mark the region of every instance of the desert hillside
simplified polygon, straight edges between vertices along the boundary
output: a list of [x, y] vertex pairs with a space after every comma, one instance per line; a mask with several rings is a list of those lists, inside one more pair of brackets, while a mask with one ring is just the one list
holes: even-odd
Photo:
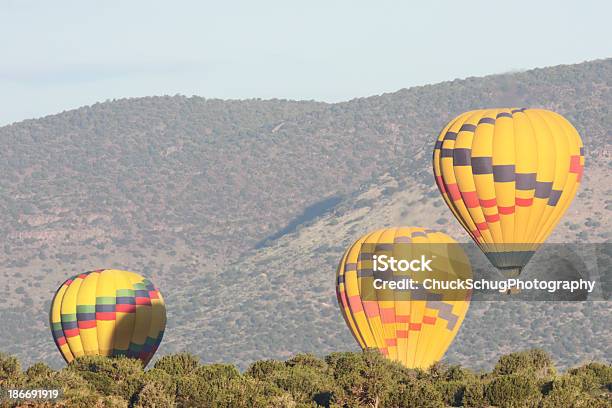
[[[557, 111], [569, 119], [582, 135], [586, 150], [586, 170], [581, 192], [550, 240], [558, 242], [609, 242], [612, 207], [610, 169], [612, 58], [578, 64], [447, 82], [333, 104], [279, 100], [222, 101], [197, 97], [169, 96], [110, 101], [0, 128], [0, 233], [5, 237], [0, 255], [0, 350], [17, 354], [25, 364], [42, 359], [56, 366], [61, 362], [48, 330], [47, 312], [53, 292], [68, 276], [85, 270], [114, 267], [141, 272], [151, 277], [163, 291], [168, 307], [168, 327], [159, 354], [186, 350], [198, 354], [205, 362], [232, 362], [244, 367], [259, 358], [285, 358], [298, 352], [325, 353], [356, 348], [338, 312], [333, 287], [334, 270], [344, 247], [370, 229], [397, 224], [428, 226], [444, 230], [461, 242], [469, 239], [452, 218], [434, 186], [429, 165], [433, 143], [441, 127], [454, 116], [469, 109], [493, 106], [543, 107]], [[610, 302], [575, 303], [474, 303], [447, 359], [474, 368], [488, 368], [494, 359], [482, 359], [482, 350], [497, 355], [527, 347], [544, 347], [562, 368], [591, 359], [612, 359]]]

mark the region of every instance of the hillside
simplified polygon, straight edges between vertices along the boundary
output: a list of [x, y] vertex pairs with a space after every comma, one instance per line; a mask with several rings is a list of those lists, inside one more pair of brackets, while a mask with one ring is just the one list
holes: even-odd
[[[54, 290], [69, 274], [101, 267], [118, 267], [147, 274], [160, 286], [168, 304], [169, 325], [159, 354], [184, 350], [198, 353], [204, 361], [232, 361], [244, 366], [258, 358], [283, 358], [298, 352], [328, 352], [354, 349], [355, 344], [339, 316], [333, 289], [334, 268], [345, 246], [369, 229], [386, 225], [411, 224], [439, 227], [459, 240], [467, 241], [433, 187], [429, 162], [433, 140], [444, 123], [461, 111], [488, 106], [534, 106], [552, 109], [566, 116], [580, 132], [586, 145], [586, 177], [576, 201], [551, 239], [558, 241], [607, 242], [610, 237], [610, 151], [612, 59], [448, 82], [334, 104], [272, 100], [223, 101], [175, 96], [112, 101], [0, 128], [0, 231], [6, 238], [0, 260], [4, 285], [0, 288], [0, 350], [18, 354], [26, 363], [43, 358], [56, 366], [60, 361], [47, 328], [47, 309]], [[563, 367], [594, 358], [608, 361], [612, 356], [609, 302], [512, 304], [476, 302], [447, 358], [474, 367], [487, 367], [473, 341], [497, 355], [519, 347], [544, 346]]]

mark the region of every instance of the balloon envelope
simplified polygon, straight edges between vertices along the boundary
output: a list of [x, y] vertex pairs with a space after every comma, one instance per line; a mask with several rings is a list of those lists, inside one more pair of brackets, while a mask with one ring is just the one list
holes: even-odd
[[166, 311], [161, 293], [149, 280], [136, 273], [119, 270], [96, 270], [75, 276], [65, 281], [57, 291], [53, 299], [50, 312], [51, 328], [54, 340], [61, 354], [68, 363], [76, 357], [87, 355], [115, 356], [122, 355], [141, 359], [146, 366], [157, 349], [163, 337], [166, 321]]
[[421, 289], [394, 291], [389, 295], [389, 291], [371, 290], [373, 281], [379, 275], [373, 271], [371, 259], [373, 254], [387, 254], [406, 261], [411, 257], [419, 258], [415, 253], [414, 246], [420, 246], [418, 252], [424, 251], [429, 253], [428, 258], [437, 259], [433, 272], [406, 272], [405, 276], [423, 283], [423, 278], [436, 277], [448, 280], [471, 278], [471, 268], [468, 260], [460, 246], [446, 234], [416, 227], [402, 227], [378, 230], [360, 238], [346, 251], [337, 269], [336, 290], [338, 302], [343, 316], [350, 330], [361, 347], [377, 349], [388, 358], [399, 362], [409, 368], [420, 367], [425, 368], [442, 358], [462, 324], [470, 302], [471, 292], [466, 290], [460, 291], [425, 292]]
[[543, 109], [484, 109], [463, 113], [447, 124], [438, 137], [433, 154], [433, 167], [436, 183], [446, 203], [460, 223], [489, 259], [494, 266], [510, 275], [518, 275], [540, 245], [550, 234], [569, 206], [577, 191], [584, 170], [584, 151], [580, 136], [571, 124], [559, 114]]

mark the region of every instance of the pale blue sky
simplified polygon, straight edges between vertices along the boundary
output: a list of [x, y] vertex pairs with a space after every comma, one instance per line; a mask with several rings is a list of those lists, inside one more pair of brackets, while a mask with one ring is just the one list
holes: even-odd
[[55, 113], [108, 99], [176, 93], [221, 98], [280, 98], [337, 101], [395, 91], [401, 88], [472, 76], [611, 57], [612, 26], [609, 22], [612, 6], [606, 1], [557, 1], [515, 0], [507, 2], [485, 1], [288, 1], [111, 1], [51, 1], [3, 0], [0, 5], [0, 125]]

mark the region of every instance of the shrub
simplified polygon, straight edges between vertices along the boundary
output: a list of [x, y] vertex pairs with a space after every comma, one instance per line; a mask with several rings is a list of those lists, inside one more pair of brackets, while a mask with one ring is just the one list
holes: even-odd
[[461, 406], [463, 399], [464, 392], [466, 387], [464, 381], [439, 381], [435, 383], [436, 388], [440, 393], [446, 405], [453, 406]]
[[607, 389], [608, 391], [612, 391], [612, 366], [599, 363], [590, 363], [583, 366], [569, 370], [568, 374], [578, 381], [582, 390], [587, 391], [603, 388]]
[[69, 365], [68, 369], [80, 374], [92, 387], [100, 393], [107, 396], [116, 395], [128, 401], [132, 400], [143, 385], [142, 379], [143, 373], [143, 368], [140, 360], [124, 357], [118, 357], [110, 358], [99, 356], [84, 356], [76, 359]]
[[144, 373], [143, 378], [143, 384], [147, 385], [150, 384], [155, 384], [155, 386], [162, 390], [169, 395], [176, 395], [176, 382], [174, 377], [169, 374], [165, 371], [157, 368], [152, 368]]
[[283, 371], [287, 369], [286, 365], [282, 362], [277, 360], [261, 360], [255, 362], [250, 365], [245, 374], [249, 376], [257, 379], [264, 380], [275, 372], [279, 371]]
[[159, 386], [158, 382], [152, 382], [145, 385], [137, 395], [135, 407], [140, 408], [147, 408], [151, 407], [158, 408], [170, 408], [174, 407], [174, 395], [169, 394], [164, 388]]
[[228, 364], [211, 364], [209, 365], [202, 365], [195, 371], [195, 375], [204, 379], [210, 382], [226, 383], [230, 380], [240, 377], [240, 373], [236, 367], [232, 365]]
[[320, 359], [315, 356], [311, 354], [297, 354], [286, 362], [286, 366], [292, 367], [298, 365], [312, 368], [322, 372], [327, 372], [329, 368], [327, 364], [324, 360]]
[[0, 352], [0, 386], [5, 387], [9, 385], [12, 386], [16, 386], [20, 385], [23, 381], [24, 377], [21, 371], [21, 366], [19, 361], [16, 357], [5, 354]]
[[488, 405], [485, 396], [484, 385], [480, 382], [474, 382], [466, 384], [464, 391], [462, 399], [462, 403], [465, 407], [470, 408], [480, 408], [484, 407]]
[[545, 352], [539, 349], [534, 349], [526, 351], [513, 353], [507, 355], [501, 356], [493, 371], [493, 375], [505, 375], [518, 373], [528, 371], [539, 377], [555, 375], [554, 365], [550, 356]]
[[327, 356], [326, 361], [328, 365], [333, 371], [333, 375], [337, 385], [337, 391], [332, 398], [333, 402], [340, 405], [375, 405], [380, 401], [385, 399], [390, 390], [395, 389], [398, 381], [398, 373], [405, 374], [406, 370], [398, 364], [385, 359], [377, 350], [367, 350], [362, 353], [333, 353]]
[[188, 375], [194, 372], [200, 365], [199, 359], [194, 355], [187, 353], [178, 353], [180, 354], [169, 355], [162, 357], [155, 363], [154, 368], [166, 371], [168, 374], [176, 376]]
[[389, 395], [384, 401], [383, 406], [396, 407], [427, 408], [445, 408], [444, 398], [438, 389], [430, 382], [422, 380], [414, 380], [407, 383], [398, 385]]
[[314, 401], [321, 405], [328, 406], [334, 389], [334, 382], [332, 377], [321, 373], [312, 367], [306, 366], [296, 365], [285, 370], [276, 372], [267, 380], [273, 383], [281, 389], [291, 394], [293, 400], [297, 402], [306, 403]]
[[522, 407], [539, 399], [540, 395], [539, 387], [536, 382], [535, 378], [520, 374], [512, 374], [495, 378], [485, 386], [485, 395], [489, 404], [504, 407]]

